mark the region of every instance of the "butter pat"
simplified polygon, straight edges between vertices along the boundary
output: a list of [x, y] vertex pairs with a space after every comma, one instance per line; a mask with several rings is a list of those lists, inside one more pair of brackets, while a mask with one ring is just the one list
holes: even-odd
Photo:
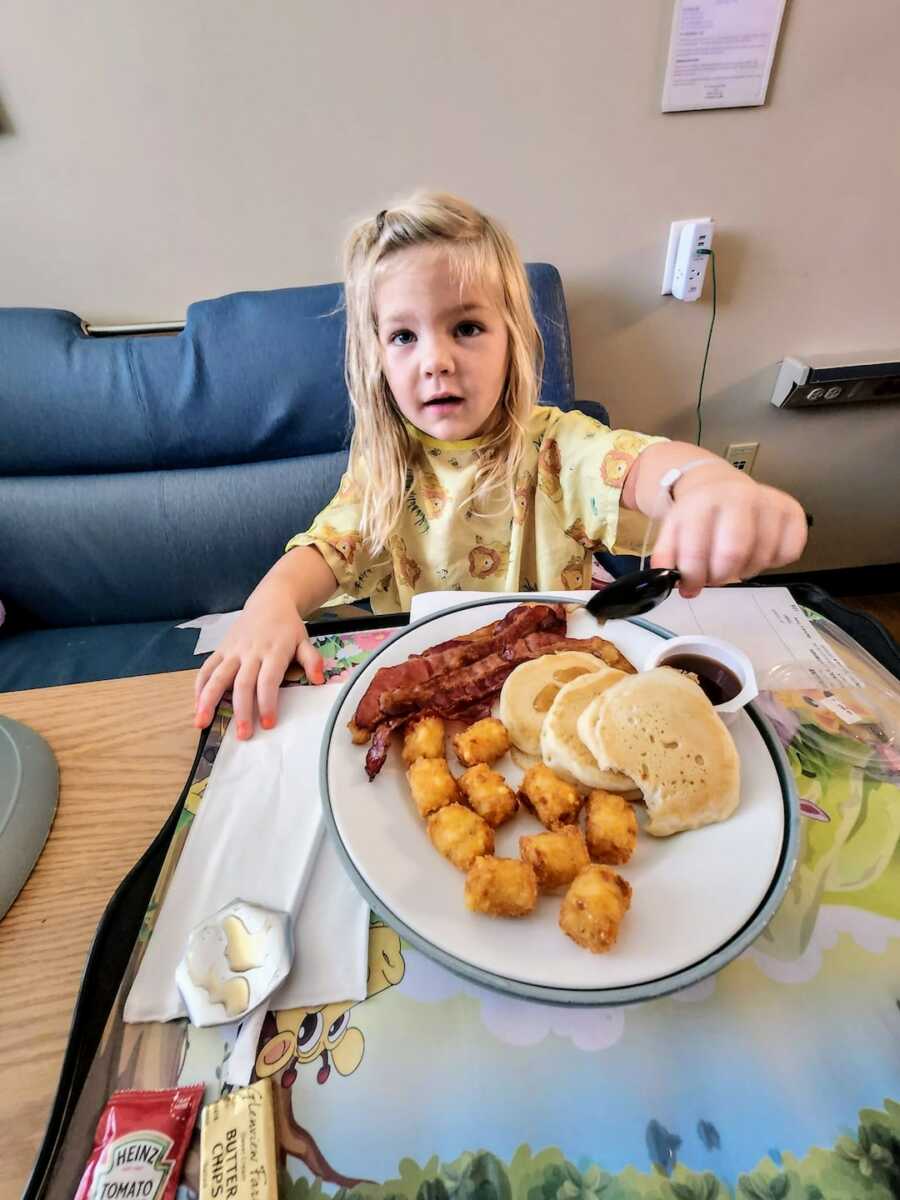
[[237, 972], [244, 972], [263, 965], [265, 958], [265, 931], [251, 935], [242, 919], [234, 914], [229, 914], [221, 922], [226, 939], [225, 955], [231, 970]]
[[175, 980], [183, 999], [192, 1025], [202, 1027], [226, 1023], [242, 1018], [263, 1003], [289, 974], [293, 958], [293, 921], [289, 914], [237, 899], [233, 901], [191, 930], [183, 956], [176, 969]]
[[201, 1118], [201, 1167], [200, 1200], [277, 1200], [277, 1165], [274, 1114], [270, 1079], [264, 1079], [229, 1094], [204, 1109]]

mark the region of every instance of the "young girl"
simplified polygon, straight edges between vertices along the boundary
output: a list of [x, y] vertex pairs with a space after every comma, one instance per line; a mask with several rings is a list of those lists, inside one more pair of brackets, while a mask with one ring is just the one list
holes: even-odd
[[334, 498], [258, 584], [222, 645], [202, 666], [197, 683], [195, 724], [207, 726], [223, 693], [231, 686], [238, 738], [251, 737], [257, 710], [262, 728], [275, 726], [278, 687], [295, 657], [313, 682], [323, 683], [323, 662], [308, 638], [302, 617], [330, 600], [369, 598], [376, 612], [408, 610], [414, 593], [437, 589], [509, 591], [589, 588], [593, 550], [637, 551], [645, 517], [663, 517], [652, 563], [681, 570], [683, 595], [694, 596], [707, 584], [723, 584], [796, 559], [806, 543], [806, 520], [800, 505], [784, 492], [756, 483], [706, 450], [629, 431], [613, 431], [580, 412], [537, 405], [543, 354], [523, 264], [509, 236], [492, 220], [453, 195], [421, 194], [358, 225], [348, 239], [345, 254], [347, 332], [346, 374], [355, 420], [348, 469]]

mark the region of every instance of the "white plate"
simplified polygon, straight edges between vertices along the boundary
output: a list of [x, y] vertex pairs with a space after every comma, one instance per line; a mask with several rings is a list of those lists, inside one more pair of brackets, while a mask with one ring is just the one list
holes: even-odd
[[[580, 1004], [619, 1003], [675, 990], [717, 969], [758, 935], [784, 893], [793, 863], [797, 807], [780, 746], [757, 713], [742, 713], [731, 728], [742, 766], [741, 805], [728, 821], [660, 840], [641, 833], [633, 859], [619, 871], [633, 885], [632, 903], [613, 951], [596, 956], [574, 944], [557, 926], [561, 896], [542, 896], [534, 913], [520, 920], [495, 919], [467, 911], [463, 899], [464, 875], [434, 850], [409, 794], [397, 738], [379, 775], [370, 784], [364, 770], [365, 747], [354, 746], [346, 727], [376, 670], [502, 617], [516, 602], [485, 600], [434, 615], [404, 629], [376, 652], [344, 689], [333, 714], [322, 751], [322, 788], [327, 820], [353, 878], [376, 910], [416, 945], [455, 970], [490, 986], [544, 1000]], [[573, 637], [607, 636], [640, 670], [665, 632], [641, 622], [609, 621], [601, 631], [589, 615], [581, 611], [569, 617], [568, 634]], [[518, 857], [518, 835], [541, 830], [538, 821], [523, 811], [496, 833], [496, 854]], [[522, 775], [508, 755], [494, 766], [514, 788]], [[448, 743], [448, 761], [457, 775], [463, 771]]]

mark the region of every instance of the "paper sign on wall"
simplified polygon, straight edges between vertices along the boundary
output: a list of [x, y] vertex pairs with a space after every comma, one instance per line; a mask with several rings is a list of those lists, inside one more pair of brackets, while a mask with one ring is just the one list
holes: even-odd
[[786, 0], [675, 0], [671, 35], [662, 102], [663, 112], [759, 105], [764, 104]]

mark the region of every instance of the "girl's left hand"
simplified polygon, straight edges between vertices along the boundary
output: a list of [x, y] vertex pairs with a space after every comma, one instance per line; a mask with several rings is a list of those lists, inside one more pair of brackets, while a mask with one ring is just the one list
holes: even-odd
[[663, 521], [651, 561], [656, 567], [677, 567], [682, 576], [679, 592], [688, 599], [698, 595], [704, 586], [722, 585], [755, 576], [767, 568], [786, 565], [799, 557], [807, 541], [807, 523], [803, 507], [790, 495], [742, 476], [724, 463], [697, 471], [695, 480], [688, 473], [676, 484], [674, 502]]

